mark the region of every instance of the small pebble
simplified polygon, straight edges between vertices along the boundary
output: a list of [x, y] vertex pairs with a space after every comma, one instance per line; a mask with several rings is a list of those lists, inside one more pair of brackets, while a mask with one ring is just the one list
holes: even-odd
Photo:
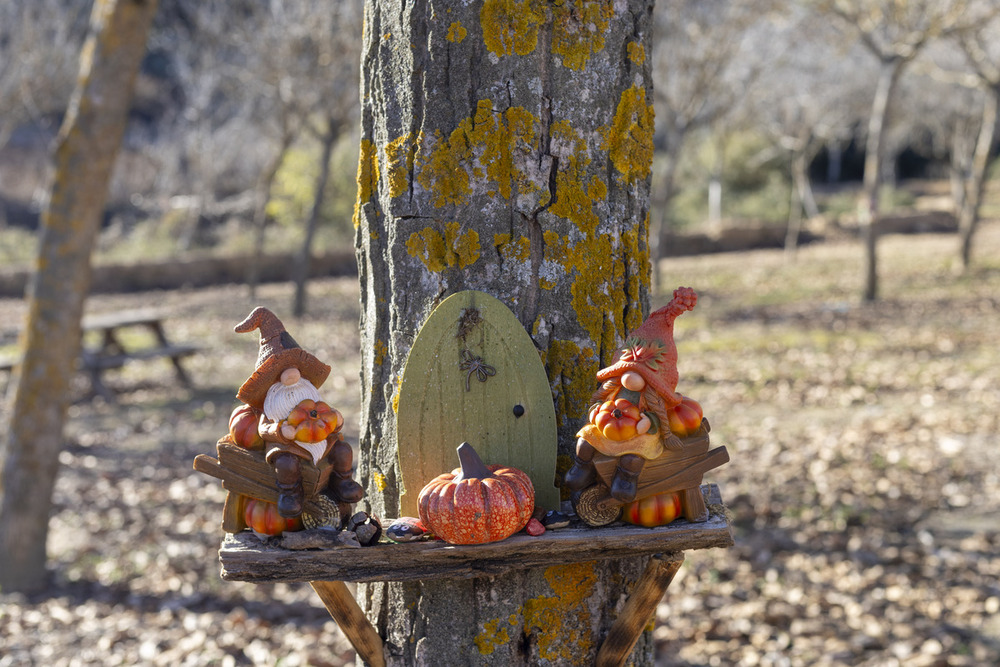
[[545, 532], [546, 528], [536, 518], [530, 519], [525, 528], [525, 532], [533, 536], [540, 536]]

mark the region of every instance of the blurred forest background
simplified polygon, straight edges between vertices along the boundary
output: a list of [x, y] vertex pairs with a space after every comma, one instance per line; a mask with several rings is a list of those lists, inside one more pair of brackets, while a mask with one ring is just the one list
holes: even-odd
[[[991, 4], [952, 0], [865, 2], [841, 0], [679, 0], [658, 3], [654, 58], [656, 129], [651, 221], [653, 250], [659, 257], [754, 243], [778, 246], [856, 228], [866, 158], [876, 126], [885, 156], [878, 168], [879, 208], [898, 212], [922, 229], [957, 229], [965, 207], [978, 206], [977, 145], [981, 172], [992, 158], [1000, 80], [1000, 19], [983, 20]], [[96, 263], [202, 256], [237, 256], [266, 250], [320, 255], [352, 247], [359, 119], [358, 79], [362, 24], [360, 2], [295, 0], [213, 2], [163, 0], [150, 39], [97, 250]], [[50, 150], [73, 88], [91, 5], [90, 0], [37, 0], [2, 3], [0, 17], [0, 264], [24, 267], [34, 255], [34, 235], [46, 195]], [[878, 97], [891, 92], [883, 123]], [[677, 233], [702, 235], [683, 242]]]

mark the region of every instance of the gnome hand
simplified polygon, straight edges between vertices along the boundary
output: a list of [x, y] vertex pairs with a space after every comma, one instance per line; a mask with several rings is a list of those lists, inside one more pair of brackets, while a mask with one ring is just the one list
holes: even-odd
[[291, 441], [295, 439], [296, 431], [295, 427], [291, 425], [286, 422], [283, 422], [280, 428], [281, 433], [287, 440]]

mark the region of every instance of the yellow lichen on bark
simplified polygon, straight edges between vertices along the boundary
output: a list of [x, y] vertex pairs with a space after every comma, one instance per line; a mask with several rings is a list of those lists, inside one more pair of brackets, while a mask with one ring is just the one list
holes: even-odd
[[379, 178], [379, 169], [377, 151], [374, 143], [366, 139], [361, 139], [357, 179], [358, 192], [354, 212], [353, 221], [356, 229], [360, 223], [361, 207], [371, 199], [376, 191]]
[[[639, 302], [641, 292], [649, 287], [651, 265], [648, 244], [649, 215], [647, 211], [643, 226], [639, 229], [627, 231], [623, 234], [626, 261], [633, 263], [628, 273], [626, 285], [628, 299], [635, 304]], [[643, 313], [637, 308], [632, 308], [627, 312], [624, 323], [625, 331], [630, 332], [639, 327], [643, 321]]]
[[386, 171], [390, 197], [394, 198], [406, 192], [408, 188], [409, 174], [413, 167], [414, 161], [415, 146], [412, 133], [407, 133], [389, 142], [386, 146]]
[[597, 576], [592, 562], [547, 567], [544, 575], [553, 592], [552, 596], [542, 595], [528, 600], [523, 604], [525, 630], [537, 629], [539, 657], [552, 663], [569, 665], [584, 664], [592, 649], [591, 613], [586, 602], [594, 593], [597, 585]]
[[613, 3], [609, 0], [573, 0], [553, 5], [552, 53], [561, 56], [563, 66], [576, 71], [583, 70], [591, 56], [604, 49], [610, 20], [614, 13]]
[[599, 361], [592, 348], [584, 347], [570, 340], [557, 340], [552, 342], [544, 358], [544, 363], [548, 377], [553, 379], [556, 384], [554, 388], [557, 399], [556, 413], [558, 426], [562, 427], [585, 414], [590, 404], [590, 399], [595, 388], [595, 375], [600, 369]]
[[544, 3], [539, 0], [484, 0], [480, 12], [480, 20], [485, 47], [496, 56], [527, 55], [533, 52], [537, 45], [539, 31], [540, 27], [547, 19]]
[[645, 51], [641, 44], [637, 42], [629, 42], [626, 48], [628, 56], [630, 61], [637, 65], [641, 65], [645, 62], [646, 56]]
[[457, 21], [450, 24], [446, 38], [449, 42], [456, 43], [461, 43], [467, 35], [467, 29]]
[[525, 236], [520, 236], [513, 240], [511, 234], [504, 233], [494, 235], [494, 246], [504, 261], [512, 261], [523, 262], [528, 260], [530, 256], [530, 240]]
[[514, 193], [524, 194], [538, 189], [517, 165], [517, 155], [531, 156], [538, 151], [537, 119], [528, 111], [520, 107], [511, 107], [501, 111], [494, 111], [492, 99], [483, 99], [478, 102], [475, 114], [462, 120], [446, 139], [436, 132], [432, 147], [417, 156], [417, 182], [431, 193], [435, 207], [467, 204], [476, 184], [495, 185], [496, 190], [480, 191], [490, 197], [498, 194], [508, 200]]
[[506, 627], [501, 625], [501, 619], [493, 619], [483, 624], [483, 630], [473, 640], [481, 655], [489, 655], [493, 653], [498, 646], [505, 645], [510, 642], [510, 636]]
[[647, 104], [645, 88], [634, 85], [623, 92], [610, 126], [602, 127], [603, 148], [609, 151], [609, 157], [620, 175], [618, 180], [632, 184], [645, 179], [650, 175], [653, 153], [654, 111], [652, 104]]
[[419, 258], [430, 271], [439, 272], [451, 267], [465, 268], [476, 262], [480, 256], [479, 235], [474, 229], [462, 230], [459, 222], [451, 222], [444, 225], [444, 234], [433, 227], [427, 227], [420, 231], [412, 233], [406, 243], [407, 251], [411, 256]]

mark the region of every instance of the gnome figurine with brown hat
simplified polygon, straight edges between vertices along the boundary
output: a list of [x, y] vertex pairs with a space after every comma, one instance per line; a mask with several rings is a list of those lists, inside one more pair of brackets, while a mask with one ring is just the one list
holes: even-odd
[[678, 418], [672, 412], [685, 401], [698, 405], [675, 392], [678, 380], [676, 347], [673, 338], [674, 320], [682, 313], [693, 309], [698, 301], [694, 289], [681, 287], [674, 291], [672, 300], [664, 307], [651, 314], [646, 321], [631, 333], [616, 363], [599, 371], [596, 378], [603, 383], [594, 395], [588, 423], [579, 432], [574, 462], [564, 475], [563, 484], [573, 491], [580, 491], [594, 482], [596, 475], [592, 459], [598, 453], [618, 458], [610, 492], [613, 497], [622, 502], [628, 502], [636, 498], [639, 476], [647, 460], [655, 459], [667, 449], [677, 449], [682, 446], [680, 439], [671, 429]]
[[304, 500], [301, 466], [303, 460], [318, 466], [332, 465], [330, 481], [325, 490], [327, 494], [344, 503], [356, 503], [363, 497], [363, 489], [352, 477], [353, 455], [351, 447], [340, 437], [343, 415], [322, 401], [318, 389], [325, 381], [331, 371], [330, 367], [299, 346], [272, 312], [264, 307], [256, 307], [245, 320], [235, 327], [236, 333], [248, 333], [260, 329], [260, 345], [256, 368], [237, 393], [238, 398], [261, 413], [258, 430], [266, 445], [266, 460], [274, 469], [278, 492], [277, 509], [284, 518], [298, 517], [302, 513]]

